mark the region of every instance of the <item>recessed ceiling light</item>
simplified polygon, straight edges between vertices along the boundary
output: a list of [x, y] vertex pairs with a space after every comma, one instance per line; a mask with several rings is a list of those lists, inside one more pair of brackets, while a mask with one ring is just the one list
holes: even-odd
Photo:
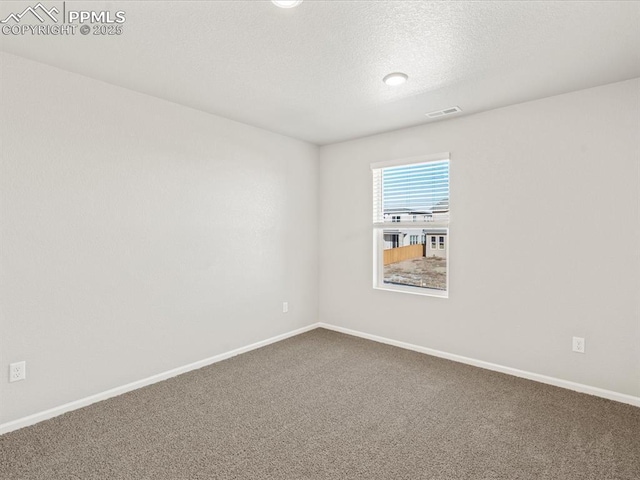
[[387, 85], [391, 86], [395, 86], [400, 85], [406, 82], [409, 76], [400, 72], [395, 72], [387, 75], [383, 78], [383, 82]]
[[297, 6], [301, 4], [303, 0], [272, 0], [272, 3], [279, 7], [284, 8], [292, 8]]

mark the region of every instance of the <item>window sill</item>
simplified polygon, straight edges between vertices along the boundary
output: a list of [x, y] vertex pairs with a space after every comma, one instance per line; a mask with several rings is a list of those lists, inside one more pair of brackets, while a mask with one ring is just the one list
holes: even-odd
[[404, 293], [416, 295], [433, 297], [444, 298], [448, 298], [448, 291], [427, 288], [395, 285], [385, 284], [381, 286], [379, 285], [374, 285], [374, 290], [380, 290], [387, 291]]

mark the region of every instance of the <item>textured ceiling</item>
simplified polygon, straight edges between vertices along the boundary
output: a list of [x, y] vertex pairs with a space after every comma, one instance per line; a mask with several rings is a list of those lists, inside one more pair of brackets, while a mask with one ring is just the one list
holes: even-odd
[[[304, 1], [300, 7], [280, 10], [268, 1], [116, 1], [66, 2], [66, 9], [125, 10], [127, 19], [122, 36], [0, 36], [2, 50], [154, 96], [322, 145], [430, 121], [423, 114], [458, 104], [465, 114], [640, 76], [640, 2], [502, 2], [358, 1]], [[408, 73], [410, 81], [399, 87], [387, 87], [381, 77], [394, 70]], [[1, 17], [37, 2], [1, 2]], [[42, 0], [46, 7], [63, 4]]]

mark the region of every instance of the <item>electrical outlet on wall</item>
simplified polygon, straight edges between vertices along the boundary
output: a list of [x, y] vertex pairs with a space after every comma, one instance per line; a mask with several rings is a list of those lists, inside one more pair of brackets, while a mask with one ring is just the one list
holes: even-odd
[[288, 302], [283, 302], [282, 307], [283, 314], [284, 313], [288, 313], [289, 305], [288, 307]]
[[26, 379], [26, 361], [19, 362], [10, 364], [9, 369], [9, 381], [12, 382], [18, 381]]
[[573, 352], [581, 353], [585, 353], [585, 339], [581, 337], [573, 337], [573, 339], [572, 348]]

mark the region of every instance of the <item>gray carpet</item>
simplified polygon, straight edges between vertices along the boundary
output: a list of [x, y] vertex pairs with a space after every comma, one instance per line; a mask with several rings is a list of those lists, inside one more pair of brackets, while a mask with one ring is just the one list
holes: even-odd
[[640, 409], [633, 407], [320, 329], [88, 407], [0, 437], [0, 477], [4, 479], [136, 479], [474, 479], [552, 479], [573, 480], [640, 479]]

